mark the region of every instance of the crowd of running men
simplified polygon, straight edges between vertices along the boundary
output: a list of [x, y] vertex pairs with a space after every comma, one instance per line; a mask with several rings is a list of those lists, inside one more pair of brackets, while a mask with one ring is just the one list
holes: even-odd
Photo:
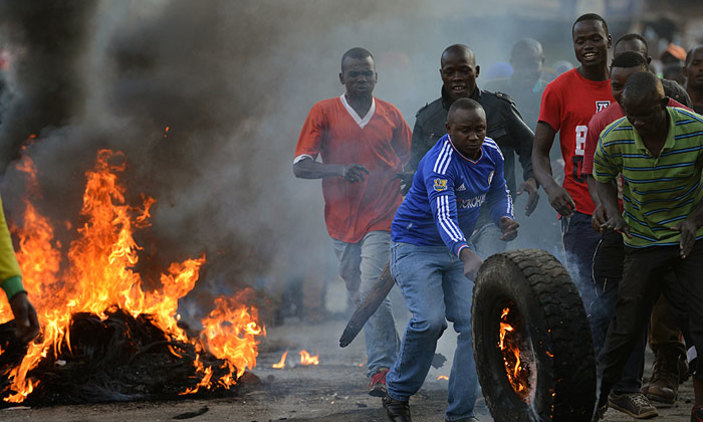
[[[655, 418], [658, 406], [671, 406], [677, 401], [679, 384], [692, 375], [695, 397], [690, 420], [703, 422], [703, 359], [695, 359], [703, 350], [703, 130], [703, 66], [703, 46], [691, 48], [685, 59], [683, 86], [652, 74], [646, 38], [634, 33], [622, 35], [614, 44], [605, 19], [589, 12], [575, 20], [572, 27], [574, 53], [579, 65], [548, 83], [540, 77], [544, 57], [541, 43], [532, 39], [518, 40], [511, 53], [512, 76], [491, 83], [489, 91], [477, 86], [480, 70], [475, 53], [465, 44], [450, 45], [440, 55], [441, 96], [419, 109], [412, 132], [396, 106], [372, 96], [378, 78], [372, 53], [356, 47], [343, 54], [339, 78], [345, 93], [315, 104], [304, 123], [295, 151], [293, 170], [299, 178], [322, 179], [326, 224], [351, 301], [358, 303], [388, 264], [411, 315], [401, 342], [397, 332], [390, 302], [387, 298], [364, 328], [371, 394], [381, 397], [390, 421], [411, 421], [409, 398], [420, 389], [428, 373], [438, 340], [451, 321], [458, 336], [448, 387], [447, 421], [476, 421], [473, 408], [479, 391], [472, 349], [470, 312], [473, 281], [485, 257], [503, 251], [519, 234], [512, 201], [518, 195], [527, 195], [524, 226], [538, 203], [540, 186], [560, 219], [565, 263], [580, 293], [592, 330], [599, 375], [598, 418], [610, 407], [636, 418]], [[563, 182], [557, 182], [550, 155], [557, 138], [563, 161]], [[648, 343], [656, 356], [650, 380], [643, 386], [644, 354]], [[521, 183], [516, 176], [516, 158], [522, 167]]]

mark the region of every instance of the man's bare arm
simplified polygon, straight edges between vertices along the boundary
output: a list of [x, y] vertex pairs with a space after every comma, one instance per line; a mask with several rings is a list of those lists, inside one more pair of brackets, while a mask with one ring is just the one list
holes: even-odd
[[575, 208], [575, 204], [568, 192], [553, 179], [549, 153], [555, 138], [556, 131], [549, 125], [541, 121], [537, 125], [535, 133], [532, 156], [533, 170], [539, 184], [543, 187], [549, 198], [550, 203], [555, 210], [560, 214], [564, 216], [568, 216], [572, 215]]
[[369, 172], [366, 167], [360, 164], [351, 164], [346, 166], [341, 164], [325, 164], [314, 160], [310, 158], [305, 158], [294, 164], [293, 169], [294, 175], [299, 178], [308, 179], [315, 179], [340, 176], [345, 178], [349, 182], [354, 183], [364, 181]]

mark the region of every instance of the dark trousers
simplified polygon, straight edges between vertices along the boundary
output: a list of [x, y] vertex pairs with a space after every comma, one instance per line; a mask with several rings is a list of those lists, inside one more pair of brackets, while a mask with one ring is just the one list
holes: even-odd
[[586, 311], [590, 318], [590, 309], [595, 298], [595, 291], [592, 279], [592, 268], [594, 255], [597, 245], [602, 235], [591, 227], [591, 216], [586, 214], [576, 212], [570, 217], [562, 217], [562, 240], [565, 252], [566, 263], [570, 274], [574, 282], [578, 289]]
[[[622, 278], [624, 257], [625, 253], [621, 234], [611, 231], [604, 233], [596, 249], [593, 260], [593, 280], [595, 284], [596, 298], [591, 309], [591, 322], [594, 346], [597, 355], [602, 350], [607, 330], [615, 310], [618, 287]], [[642, 330], [641, 334], [624, 368], [622, 376], [613, 388], [616, 393], [635, 393], [640, 391], [644, 367], [644, 356], [646, 345], [646, 330]]]
[[[622, 280], [619, 285], [615, 313], [609, 327], [604, 346], [599, 358], [599, 367], [602, 375], [601, 396], [601, 404], [622, 375], [623, 369], [651, 314], [652, 308], [663, 291], [674, 309], [685, 309], [685, 319], [680, 322], [680, 326], [686, 331], [698, 354], [703, 356], [703, 240], [697, 240], [689, 257], [685, 259], [680, 258], [678, 246], [655, 246], [639, 249], [625, 247], [625, 256]], [[703, 380], [703, 359], [697, 359], [696, 377]], [[674, 277], [666, 276], [673, 271]]]

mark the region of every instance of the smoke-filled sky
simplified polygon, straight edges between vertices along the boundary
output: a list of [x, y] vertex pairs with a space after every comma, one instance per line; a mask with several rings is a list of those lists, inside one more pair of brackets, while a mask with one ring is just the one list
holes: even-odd
[[[544, 43], [547, 65], [561, 59], [573, 60], [569, 33], [572, 20], [582, 12], [576, 2], [526, 1], [461, 1], [433, 2], [416, 0], [364, 1], [281, 0], [193, 1], [184, 0], [58, 1], [19, 2], [8, 0], [0, 2], [0, 41], [11, 61], [3, 96], [0, 132], [0, 161], [3, 171], [2, 193], [9, 219], [19, 223], [24, 183], [12, 164], [30, 134], [38, 135], [27, 151], [37, 163], [43, 196], [39, 203], [43, 212], [61, 221], [77, 222], [86, 169], [92, 166], [98, 148], [123, 150], [127, 160], [128, 201], [137, 201], [142, 192], [158, 199], [153, 211], [153, 227], [137, 238], [144, 247], [143, 271], [162, 271], [169, 262], [206, 253], [209, 261], [202, 289], [221, 290], [246, 284], [281, 283], [292, 277], [329, 277], [330, 244], [324, 226], [320, 181], [295, 180], [291, 171], [294, 146], [307, 112], [316, 101], [343, 93], [338, 78], [340, 56], [351, 47], [362, 46], [374, 52], [379, 79], [375, 95], [398, 106], [412, 128], [415, 111], [440, 94], [439, 57], [445, 47], [456, 42], [471, 45], [482, 68], [507, 57], [512, 43], [523, 37], [533, 37]], [[555, 221], [543, 195], [542, 214], [524, 222]], [[514, 15], [516, 3], [525, 9]], [[70, 241], [69, 233], [58, 233]]]

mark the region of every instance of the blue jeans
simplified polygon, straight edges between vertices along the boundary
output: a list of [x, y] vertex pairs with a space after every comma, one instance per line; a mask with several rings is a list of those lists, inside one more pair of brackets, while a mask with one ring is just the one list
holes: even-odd
[[391, 242], [391, 272], [402, 291], [407, 306], [412, 315], [407, 325], [398, 358], [386, 378], [389, 397], [405, 401], [420, 389], [429, 371], [439, 338], [447, 327], [447, 320], [452, 321], [454, 330], [459, 334], [448, 386], [448, 405], [445, 416], [450, 421], [473, 416], [478, 384], [473, 353], [470, 318], [473, 282], [463, 275], [463, 263], [444, 246], [419, 246], [398, 242]]
[[579, 212], [575, 212], [571, 217], [562, 217], [562, 239], [565, 252], [565, 257], [568, 270], [579, 292], [590, 323], [593, 324], [591, 312], [591, 308], [596, 297], [592, 273], [594, 253], [602, 235], [591, 227], [591, 215], [584, 214]]
[[[370, 231], [359, 243], [347, 243], [333, 238], [335, 252], [339, 260], [339, 270], [341, 278], [345, 281], [349, 296], [353, 303], [358, 304], [368, 291], [373, 287], [389, 260], [390, 246], [390, 233], [383, 231]], [[400, 340], [395, 328], [395, 323], [390, 300], [387, 296], [376, 311], [365, 324], [364, 331], [367, 359], [368, 377], [382, 368], [390, 368], [394, 362], [398, 353]]]
[[506, 251], [508, 242], [500, 239], [502, 232], [498, 226], [494, 223], [490, 222], [482, 226], [477, 226], [469, 239], [470, 243], [474, 246], [476, 254], [482, 259], [485, 259], [494, 254]]

